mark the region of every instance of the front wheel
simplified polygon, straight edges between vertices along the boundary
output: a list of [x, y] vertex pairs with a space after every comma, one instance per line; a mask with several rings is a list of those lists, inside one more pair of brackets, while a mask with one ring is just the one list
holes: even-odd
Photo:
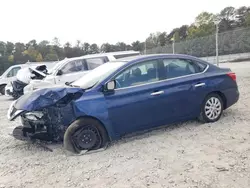
[[67, 129], [64, 135], [64, 148], [67, 150], [78, 154], [82, 152], [80, 151], [85, 151], [96, 150], [106, 146], [109, 140], [108, 134], [107, 133], [104, 127], [96, 120], [88, 118], [81, 118], [72, 123]]
[[219, 120], [222, 114], [223, 110], [223, 106], [224, 106], [223, 102], [221, 98], [218, 94], [214, 93], [210, 94], [205, 98], [205, 99], [202, 105], [201, 112], [199, 118], [200, 121], [207, 123], [211, 122], [215, 122]]
[[5, 89], [6, 85], [2, 85], [4, 86], [0, 86], [0, 94], [5, 95]]

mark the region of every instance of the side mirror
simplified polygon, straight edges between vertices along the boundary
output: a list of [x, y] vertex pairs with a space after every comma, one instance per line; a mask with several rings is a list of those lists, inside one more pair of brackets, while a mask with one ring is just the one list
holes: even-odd
[[116, 84], [115, 80], [112, 80], [106, 83], [104, 89], [105, 87], [104, 91], [113, 91], [115, 88]]
[[63, 74], [62, 70], [58, 70], [57, 75], [59, 76]]

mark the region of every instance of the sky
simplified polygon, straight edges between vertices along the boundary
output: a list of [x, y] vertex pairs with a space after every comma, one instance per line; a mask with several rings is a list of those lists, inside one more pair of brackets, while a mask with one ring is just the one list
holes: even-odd
[[237, 8], [241, 6], [250, 6], [250, 0], [172, 0], [174, 1], [166, 0], [1, 0], [0, 5], [1, 9], [0, 14], [0, 41], [22, 42], [26, 43], [35, 38], [39, 43], [42, 39], [50, 41], [55, 37], [59, 37], [61, 45], [69, 42], [74, 45], [78, 39], [83, 42], [96, 43], [99, 45], [106, 42], [113, 44], [119, 42], [131, 43], [137, 40], [144, 41], [147, 36], [151, 33], [159, 31], [161, 32], [165, 31], [169, 32], [174, 28], [179, 27], [185, 24], [190, 24], [194, 22], [196, 16], [203, 11], [218, 13], [225, 7], [230, 6]]

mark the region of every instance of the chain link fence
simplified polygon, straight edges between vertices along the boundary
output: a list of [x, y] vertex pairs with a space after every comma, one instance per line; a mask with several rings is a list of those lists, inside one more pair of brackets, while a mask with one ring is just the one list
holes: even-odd
[[[250, 28], [243, 28], [218, 34], [218, 39], [219, 61], [235, 60], [239, 55], [239, 58], [250, 58]], [[202, 59], [207, 60], [213, 63], [216, 61], [214, 57], [216, 54], [216, 39], [215, 34], [209, 36], [197, 38], [180, 42], [176, 42], [174, 45], [174, 51], [178, 54], [185, 54], [194, 56], [198, 57], [202, 57]], [[146, 52], [147, 54], [164, 53], [173, 53], [173, 45], [170, 44], [165, 46], [161, 46], [151, 49], [147, 49]]]

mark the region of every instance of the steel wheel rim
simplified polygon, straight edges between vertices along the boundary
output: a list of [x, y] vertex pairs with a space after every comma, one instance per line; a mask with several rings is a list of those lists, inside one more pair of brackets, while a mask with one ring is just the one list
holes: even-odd
[[99, 147], [101, 143], [101, 138], [98, 131], [95, 127], [89, 126], [85, 126], [87, 127], [82, 128], [75, 132], [74, 136], [73, 137], [74, 142], [78, 149], [82, 150], [91, 149], [96, 148], [94, 147]]
[[212, 97], [208, 99], [205, 105], [205, 113], [208, 119], [209, 118], [210, 120], [214, 120], [216, 119], [220, 116], [222, 108], [222, 107], [221, 103], [219, 99], [215, 97]]

